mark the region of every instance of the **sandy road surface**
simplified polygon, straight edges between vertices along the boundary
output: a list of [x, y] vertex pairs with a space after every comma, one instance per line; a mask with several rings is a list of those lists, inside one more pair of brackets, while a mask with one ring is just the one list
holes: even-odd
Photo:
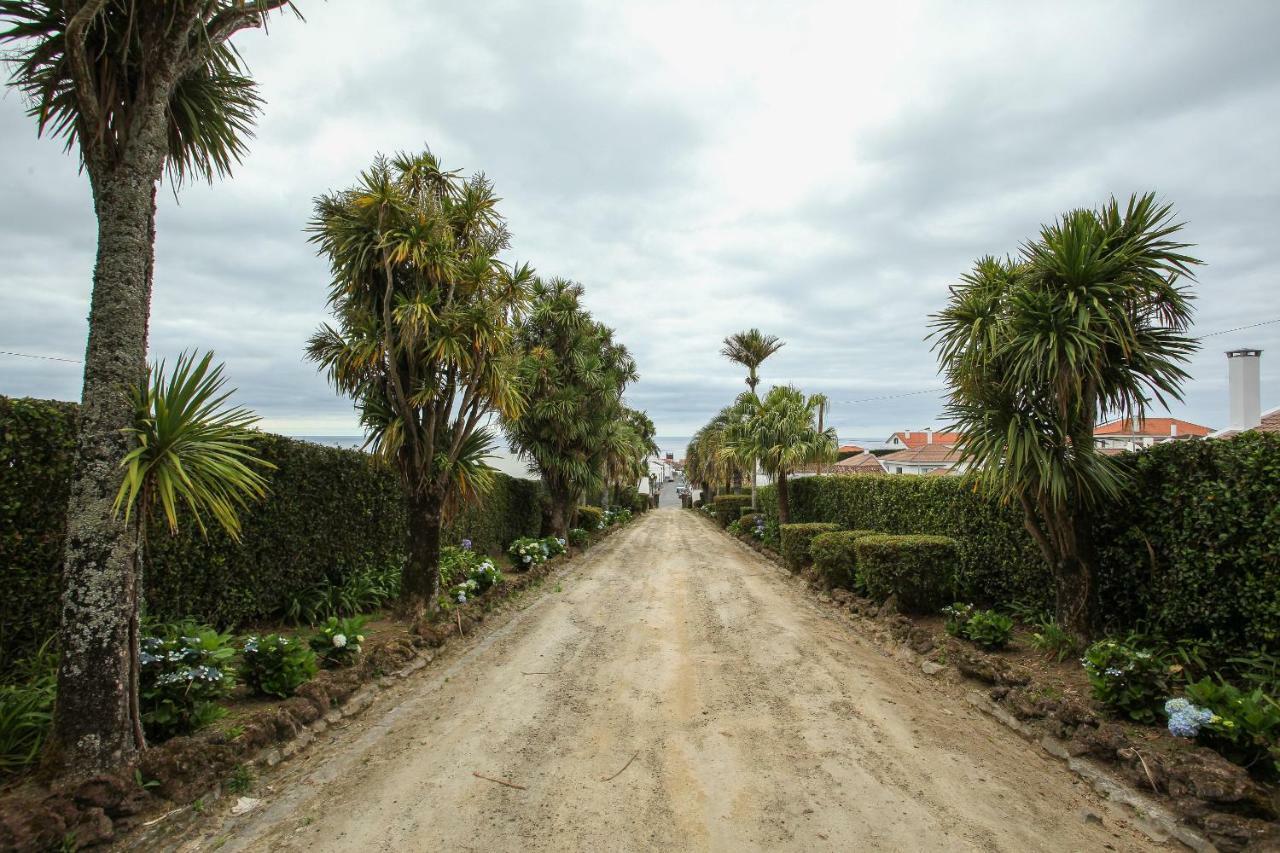
[[[840, 626], [766, 561], [730, 541], [687, 512], [659, 509], [607, 540], [526, 611], [444, 666], [402, 684], [322, 749], [315, 748], [258, 784], [261, 808], [212, 828], [188, 849], [345, 851], [886, 850], [1137, 850], [1151, 846], [1057, 764]], [[475, 772], [523, 786], [523, 791], [474, 777]], [[1088, 810], [1106, 817], [1104, 824], [1082, 818]]]

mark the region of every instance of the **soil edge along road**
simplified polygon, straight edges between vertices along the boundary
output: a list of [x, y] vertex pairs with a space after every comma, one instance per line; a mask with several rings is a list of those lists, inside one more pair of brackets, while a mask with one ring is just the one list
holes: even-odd
[[654, 510], [606, 541], [520, 615], [432, 673], [389, 690], [367, 714], [257, 783], [262, 804], [247, 816], [225, 819], [188, 847], [262, 851], [449, 850], [529, 851], [672, 850], [1156, 850], [1056, 762], [840, 626], [766, 561], [723, 537], [685, 510]]

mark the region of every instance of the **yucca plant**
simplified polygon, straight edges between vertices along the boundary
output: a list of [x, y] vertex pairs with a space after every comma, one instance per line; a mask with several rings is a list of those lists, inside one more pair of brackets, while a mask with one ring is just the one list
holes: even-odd
[[1123, 467], [1095, 449], [1094, 429], [1100, 418], [1112, 414], [1141, 420], [1150, 404], [1179, 399], [1186, 361], [1198, 345], [1189, 335], [1192, 296], [1182, 281], [1199, 261], [1185, 253], [1171, 207], [1149, 194], [1132, 197], [1123, 209], [1114, 198], [1098, 209], [1069, 211], [1026, 244], [1017, 259], [982, 258], [952, 291], [947, 307], [932, 318], [940, 361], [950, 386], [948, 412], [961, 438], [957, 448], [983, 487], [1023, 508], [1025, 527], [1038, 545], [1056, 581], [1056, 622], [1082, 646], [1090, 635], [1094, 564], [1091, 512], [1105, 500], [1118, 496], [1127, 479]]
[[240, 511], [267, 494], [267, 481], [259, 469], [274, 469], [273, 465], [257, 457], [253, 447], [257, 417], [243, 407], [225, 408], [234, 390], [224, 391], [223, 365], [212, 364], [212, 351], [200, 358], [193, 352], [180, 355], [171, 373], [166, 374], [164, 361], [149, 371], [147, 384], [135, 391], [136, 422], [125, 430], [134, 445], [123, 461], [124, 476], [115, 500], [115, 511], [137, 524], [145, 556], [146, 527], [159, 508], [171, 533], [178, 533], [180, 507], [184, 507], [202, 533], [207, 533], [206, 518], [210, 517], [238, 542], [240, 530]]

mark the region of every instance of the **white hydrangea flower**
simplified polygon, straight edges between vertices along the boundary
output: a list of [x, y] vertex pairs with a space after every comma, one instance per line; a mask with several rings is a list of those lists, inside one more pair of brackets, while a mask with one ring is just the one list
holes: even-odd
[[341, 648], [345, 647], [347, 643], [347, 639], [344, 634], [338, 633], [333, 636], [332, 641], [335, 648]]

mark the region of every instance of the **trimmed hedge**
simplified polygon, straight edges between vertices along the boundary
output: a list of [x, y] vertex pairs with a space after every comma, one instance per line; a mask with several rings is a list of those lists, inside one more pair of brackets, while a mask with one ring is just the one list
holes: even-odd
[[831, 523], [797, 523], [780, 525], [780, 552], [785, 564], [790, 571], [797, 572], [804, 568], [809, 562], [810, 545], [813, 539], [821, 534], [839, 531], [842, 526]]
[[858, 538], [854, 544], [858, 572], [872, 599], [883, 600], [892, 595], [897, 597], [899, 608], [905, 612], [934, 613], [955, 597], [953, 568], [958, 554], [958, 543], [949, 537], [924, 535], [895, 535], [874, 534]]
[[[1201, 640], [1220, 656], [1249, 649], [1280, 649], [1280, 495], [1280, 434], [1248, 432], [1229, 439], [1174, 441], [1120, 457], [1132, 467], [1133, 482], [1123, 495], [1097, 512], [1093, 531], [1100, 555], [1095, 587], [1102, 630], [1119, 633], [1132, 629], [1154, 630], [1169, 637]], [[1024, 528], [1021, 510], [981, 495], [969, 478], [895, 475], [884, 477], [817, 476], [790, 480], [791, 518], [798, 522], [833, 522], [848, 528], [875, 528], [889, 534], [941, 534], [957, 539], [956, 597], [988, 607], [1018, 603], [1050, 610], [1054, 588], [1042, 555]], [[777, 523], [776, 487], [759, 489], [759, 508], [771, 526]]]
[[856, 554], [854, 545], [860, 538], [871, 535], [876, 535], [876, 531], [866, 530], [853, 530], [824, 533], [813, 538], [809, 547], [809, 555], [819, 575], [828, 587], [854, 590], [859, 584], [856, 571]]
[[751, 499], [749, 495], [741, 495], [732, 494], [718, 496], [713, 500], [716, 513], [716, 518], [721, 527], [726, 527], [733, 521], [738, 519], [744, 507], [749, 510], [751, 505]]
[[[183, 524], [175, 537], [159, 519], [148, 532], [150, 552], [144, 575], [147, 615], [163, 621], [190, 616], [210, 625], [227, 627], [280, 617], [295, 594], [327, 581], [337, 586], [354, 574], [381, 570], [401, 562], [406, 552], [406, 518], [398, 475], [388, 466], [362, 452], [328, 447], [264, 433], [255, 442], [262, 457], [277, 467], [268, 474], [270, 495], [243, 514], [241, 542], [235, 543], [214, 525], [205, 540], [192, 524]], [[0, 577], [6, 594], [0, 598], [0, 676], [56, 632], [66, 507], [76, 437], [75, 404], [0, 397]], [[446, 543], [470, 538], [477, 549], [498, 553], [517, 537], [541, 532], [541, 488], [538, 482], [496, 475], [494, 487], [482, 505], [467, 508], [442, 532]]]
[[577, 507], [578, 522], [578, 526], [590, 531], [595, 531], [603, 523], [604, 517], [604, 511], [602, 508], [588, 505], [581, 505]]

